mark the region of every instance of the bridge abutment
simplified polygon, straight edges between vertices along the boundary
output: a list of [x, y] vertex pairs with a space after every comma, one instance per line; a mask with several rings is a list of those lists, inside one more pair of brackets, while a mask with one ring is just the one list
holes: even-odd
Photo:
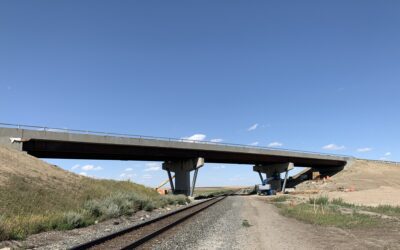
[[[198, 169], [204, 165], [204, 158], [198, 157], [200, 158], [187, 159], [183, 160], [167, 161], [163, 163], [163, 169], [168, 171], [171, 185], [171, 190], [172, 188], [174, 194], [183, 194], [189, 196], [193, 195], [193, 193], [197, 176]], [[190, 184], [190, 173], [193, 169], [195, 172], [192, 184], [192, 190]], [[174, 185], [170, 173], [171, 171], [175, 173], [175, 183]]]

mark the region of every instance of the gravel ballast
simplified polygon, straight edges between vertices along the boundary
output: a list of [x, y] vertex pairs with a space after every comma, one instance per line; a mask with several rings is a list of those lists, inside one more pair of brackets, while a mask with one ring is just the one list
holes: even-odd
[[239, 214], [240, 213], [241, 201], [239, 197], [227, 197], [227, 198], [207, 209], [175, 228], [163, 234], [162, 237], [156, 239], [148, 243], [141, 248], [146, 249], [239, 249], [238, 242], [240, 239], [238, 232], [245, 229], [242, 225], [242, 221]]

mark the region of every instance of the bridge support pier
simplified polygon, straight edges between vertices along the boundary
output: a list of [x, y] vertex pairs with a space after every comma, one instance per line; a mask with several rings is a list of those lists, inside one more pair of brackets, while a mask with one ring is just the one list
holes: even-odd
[[[281, 191], [285, 189], [287, 177], [290, 170], [294, 168], [294, 164], [290, 162], [286, 163], [285, 163], [266, 165], [255, 165], [252, 170], [258, 172], [262, 182], [262, 174], [260, 173], [265, 173], [268, 180], [269, 178], [268, 184], [270, 184], [272, 189], [277, 191]], [[281, 181], [280, 174], [284, 172], [286, 172], [283, 186], [281, 185]], [[275, 177], [277, 178], [272, 178]]]
[[[198, 169], [204, 165], [204, 158], [199, 157], [199, 158], [171, 161], [167, 161], [163, 163], [163, 169], [169, 172], [171, 171], [175, 173], [175, 186], [172, 180], [170, 177], [171, 188], [174, 194], [183, 194], [188, 196], [193, 195]], [[190, 183], [190, 171], [195, 170], [195, 173], [193, 177], [192, 190]]]

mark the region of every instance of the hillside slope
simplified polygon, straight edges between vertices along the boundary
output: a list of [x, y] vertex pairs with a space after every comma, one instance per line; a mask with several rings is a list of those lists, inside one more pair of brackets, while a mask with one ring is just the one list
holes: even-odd
[[341, 198], [348, 202], [357, 204], [374, 206], [381, 205], [391, 205], [400, 206], [400, 164], [356, 159], [342, 171], [332, 177], [327, 181], [307, 181], [300, 184], [295, 189], [299, 191], [314, 190], [321, 190], [327, 193], [331, 198]]
[[3, 186], [14, 176], [20, 176], [20, 177], [37, 179], [41, 183], [44, 185], [51, 183], [71, 184], [75, 183], [83, 178], [83, 177], [64, 170], [55, 166], [49, 164], [39, 159], [29, 155], [28, 154], [4, 147], [0, 147], [0, 185]]
[[388, 186], [396, 188], [400, 188], [400, 164], [398, 165], [384, 162], [372, 161], [358, 159], [355, 160], [341, 172], [331, 177], [330, 181], [325, 183], [312, 181], [307, 181], [297, 186], [296, 189], [308, 189], [313, 187], [313, 184], [320, 188], [331, 191], [339, 189], [344, 189], [365, 190], [377, 188], [384, 186]]
[[150, 210], [156, 207], [177, 203], [184, 203], [188, 200], [182, 196], [162, 197], [152, 189], [127, 181], [102, 180], [94, 179], [78, 175], [49, 164], [28, 154], [11, 149], [0, 147], [0, 240], [24, 238], [29, 234], [54, 229], [68, 229], [85, 226], [93, 223], [97, 220], [102, 220], [127, 214], [143, 209]]

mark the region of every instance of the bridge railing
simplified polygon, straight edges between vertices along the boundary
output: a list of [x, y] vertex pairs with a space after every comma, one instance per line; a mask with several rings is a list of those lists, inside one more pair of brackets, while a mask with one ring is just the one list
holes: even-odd
[[303, 153], [325, 156], [341, 157], [352, 158], [352, 157], [348, 155], [332, 154], [316, 152], [309, 151], [295, 150], [283, 148], [276, 148], [270, 147], [241, 144], [220, 142], [216, 142], [200, 140], [194, 140], [182, 138], [159, 137], [157, 136], [149, 136], [130, 134], [120, 133], [104, 132], [85, 130], [72, 129], [64, 128], [56, 128], [43, 126], [27, 125], [20, 124], [0, 123], [0, 126], [10, 128], [33, 130], [48, 132], [69, 133], [91, 135], [105, 136], [109, 136], [127, 138], [142, 139], [162, 141], [179, 142], [183, 142], [205, 144], [209, 144], [230, 147], [235, 147], [255, 149], [266, 149], [276, 151], [281, 151]]

